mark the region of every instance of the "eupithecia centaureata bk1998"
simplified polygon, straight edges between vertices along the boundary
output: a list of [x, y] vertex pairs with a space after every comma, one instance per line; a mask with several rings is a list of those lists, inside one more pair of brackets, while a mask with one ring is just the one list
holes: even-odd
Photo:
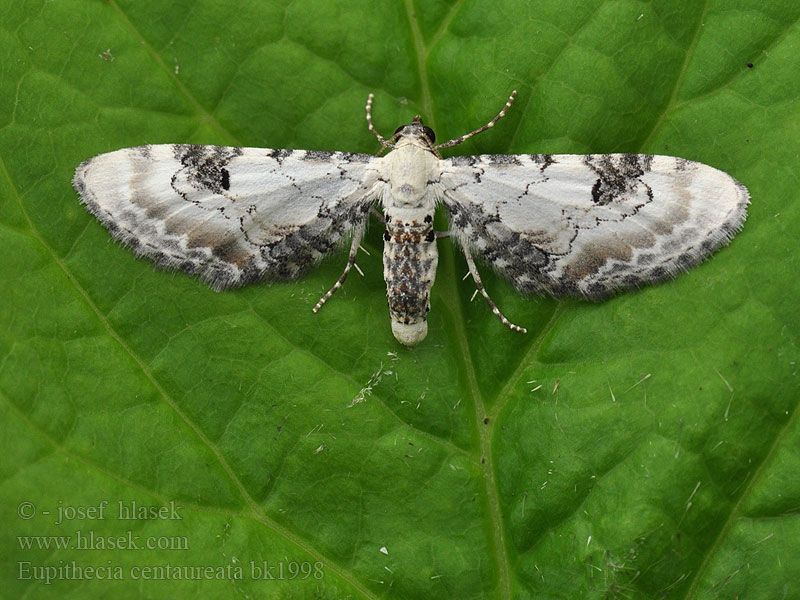
[[371, 94], [366, 105], [368, 126], [383, 146], [377, 156], [338, 152], [186, 145], [150, 145], [118, 150], [91, 158], [78, 166], [73, 183], [87, 208], [107, 227], [114, 237], [163, 268], [178, 269], [200, 277], [217, 291], [261, 280], [294, 279], [302, 275], [350, 234], [352, 238], [347, 264], [339, 279], [314, 307], [315, 313], [341, 285], [354, 263], [372, 205], [380, 205], [385, 223], [383, 262], [392, 330], [398, 341], [411, 347], [424, 339], [438, 256], [433, 221], [435, 207], [442, 204], [448, 216], [451, 236], [464, 253], [471, 277], [495, 314], [512, 330], [526, 331], [508, 321], [487, 295], [472, 256], [487, 263], [523, 292], [598, 300], [623, 290], [669, 279], [701, 262], [735, 235], [745, 219], [749, 195], [745, 187], [727, 174], [707, 165], [680, 158], [640, 154], [554, 155], [545, 154], [464, 156], [442, 159], [437, 150], [456, 145], [495, 124], [511, 105], [515, 91], [497, 116], [478, 130], [436, 146], [434, 132], [417, 116], [386, 140], [371, 125]]

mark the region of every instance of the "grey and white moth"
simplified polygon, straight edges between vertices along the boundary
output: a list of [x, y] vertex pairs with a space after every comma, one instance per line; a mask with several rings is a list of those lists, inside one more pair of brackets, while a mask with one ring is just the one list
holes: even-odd
[[198, 276], [218, 291], [261, 280], [293, 279], [301, 276], [350, 233], [352, 237], [347, 264], [341, 276], [313, 309], [315, 313], [342, 284], [354, 263], [372, 205], [380, 205], [385, 222], [383, 262], [392, 330], [399, 342], [411, 347], [424, 339], [438, 257], [433, 220], [435, 207], [441, 203], [448, 215], [451, 236], [464, 253], [472, 279], [496, 315], [510, 329], [525, 331], [505, 318], [485, 290], [472, 256], [485, 261], [523, 292], [598, 300], [622, 290], [669, 279], [701, 262], [741, 230], [749, 200], [747, 189], [728, 174], [706, 165], [680, 158], [640, 154], [556, 155], [545, 154], [464, 156], [442, 159], [439, 152], [493, 126], [512, 104], [516, 91], [493, 120], [473, 132], [436, 146], [434, 132], [417, 116], [387, 140], [372, 127], [370, 94], [366, 107], [368, 127], [383, 145], [378, 155], [296, 150], [187, 145], [149, 145], [118, 150], [91, 158], [77, 168], [73, 183], [87, 208], [107, 227], [114, 237], [163, 268], [178, 269]]

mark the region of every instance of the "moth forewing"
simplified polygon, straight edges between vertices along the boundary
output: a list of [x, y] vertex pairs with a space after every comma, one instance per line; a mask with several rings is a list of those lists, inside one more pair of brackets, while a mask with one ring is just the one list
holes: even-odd
[[665, 156], [612, 154], [606, 155], [490, 155], [445, 159], [441, 179], [452, 232], [462, 247], [471, 248], [522, 291], [559, 297], [578, 297], [599, 300], [624, 290], [669, 279], [697, 264], [733, 237], [745, 221], [748, 191], [728, 174], [698, 162]]
[[88, 210], [106, 226], [114, 237], [163, 268], [177, 269], [196, 275], [218, 291], [261, 280], [284, 280], [300, 277], [367, 219], [369, 205], [376, 200], [384, 184], [378, 180], [377, 157], [351, 153], [180, 145], [156, 145], [123, 149], [100, 155], [79, 165], [73, 182]]

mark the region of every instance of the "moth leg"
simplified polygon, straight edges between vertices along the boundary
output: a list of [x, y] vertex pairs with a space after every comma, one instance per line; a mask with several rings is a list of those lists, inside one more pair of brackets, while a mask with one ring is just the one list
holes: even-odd
[[485, 289], [473, 259], [468, 249], [465, 246], [463, 249], [470, 273], [476, 285], [477, 290], [482, 294], [492, 311], [501, 321], [504, 325], [513, 330], [522, 333], [527, 333], [527, 330], [510, 322], [501, 312], [489, 296]]
[[370, 213], [377, 219], [382, 223], [386, 223], [386, 218], [384, 214], [377, 210], [374, 206], [370, 206]]
[[353, 233], [353, 237], [347, 263], [344, 270], [333, 286], [324, 294], [313, 308], [313, 312], [316, 314], [325, 303], [342, 285], [346, 279], [350, 270], [354, 265], [357, 252], [365, 230], [366, 220], [358, 225]]
[[[503, 117], [511, 105], [518, 91], [514, 90], [509, 97], [505, 105], [499, 113], [489, 122], [485, 125], [471, 132], [449, 141], [435, 146], [436, 150], [453, 146], [460, 144], [471, 137], [492, 127], [499, 119]], [[368, 111], [369, 109], [369, 102], [368, 104]]]
[[435, 234], [436, 239], [446, 238], [451, 236], [451, 232], [449, 231], [436, 231]]

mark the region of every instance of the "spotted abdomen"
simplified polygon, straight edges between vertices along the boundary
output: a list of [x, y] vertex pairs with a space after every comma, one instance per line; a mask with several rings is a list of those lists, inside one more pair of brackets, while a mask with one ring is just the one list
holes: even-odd
[[430, 309], [430, 292], [435, 279], [438, 255], [433, 227], [433, 214], [420, 209], [411, 215], [405, 214], [403, 219], [394, 218], [391, 214], [386, 214], [386, 230], [384, 234], [384, 276], [387, 286], [387, 294], [393, 332], [396, 338], [407, 346], [415, 345], [424, 339], [427, 333], [427, 313]]

